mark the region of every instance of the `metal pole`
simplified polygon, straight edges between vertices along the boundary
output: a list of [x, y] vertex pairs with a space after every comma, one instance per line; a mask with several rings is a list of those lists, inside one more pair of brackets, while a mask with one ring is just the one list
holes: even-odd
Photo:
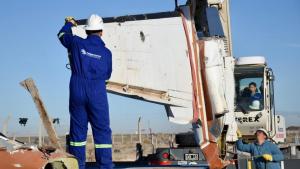
[[45, 141], [45, 136], [43, 131], [43, 127], [42, 130], [42, 147], [44, 145]]
[[38, 144], [41, 148], [42, 144], [42, 123], [40, 119], [39, 130], [39, 142]]
[[139, 117], [138, 122], [138, 133], [139, 139], [139, 143], [142, 143], [141, 130], [141, 117]]
[[284, 169], [284, 161], [281, 161], [281, 169]]
[[153, 138], [153, 134], [151, 133], [150, 137], [151, 135], [151, 139], [152, 151], [153, 155], [155, 152], [155, 147]]
[[247, 162], [247, 169], [252, 169], [252, 164], [251, 159], [248, 159]]
[[7, 136], [8, 132], [7, 134], [7, 130], [8, 124], [11, 118], [11, 114], [10, 113], [3, 123], [2, 133], [6, 136]]
[[175, 0], [175, 10], [178, 9], [178, 0]]

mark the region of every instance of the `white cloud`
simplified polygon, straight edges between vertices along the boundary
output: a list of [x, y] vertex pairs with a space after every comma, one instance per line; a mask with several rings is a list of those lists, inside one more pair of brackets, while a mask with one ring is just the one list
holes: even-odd
[[288, 43], [287, 46], [290, 47], [296, 48], [300, 48], [300, 43]]

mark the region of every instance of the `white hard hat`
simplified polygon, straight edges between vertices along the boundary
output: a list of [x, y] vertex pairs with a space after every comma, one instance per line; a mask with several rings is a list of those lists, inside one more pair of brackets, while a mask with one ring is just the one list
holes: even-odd
[[85, 30], [92, 30], [90, 31], [99, 30], [103, 30], [104, 26], [102, 17], [99, 16], [95, 14], [92, 14], [87, 21], [85, 28]]
[[255, 110], [259, 110], [260, 108], [260, 101], [258, 100], [254, 100], [250, 106], [249, 104], [249, 108]]
[[256, 130], [255, 135], [258, 131], [262, 131], [268, 138], [269, 136], [269, 135], [266, 129], [262, 128], [260, 128]]

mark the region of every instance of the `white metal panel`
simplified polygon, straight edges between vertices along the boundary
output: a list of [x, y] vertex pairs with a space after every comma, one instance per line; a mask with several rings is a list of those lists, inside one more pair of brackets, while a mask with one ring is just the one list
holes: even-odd
[[212, 39], [205, 42], [205, 69], [208, 87], [208, 91], [211, 102], [211, 104], [212, 110], [214, 114], [222, 114], [228, 112], [227, 103], [226, 104], [225, 94], [225, 90], [224, 79], [225, 81], [224, 72], [224, 60], [223, 60], [225, 56], [223, 51], [225, 51], [224, 48], [224, 44], [222, 40], [220, 39]]
[[209, 85], [208, 91], [212, 105], [212, 110], [214, 114], [221, 114], [225, 113], [224, 118], [222, 117], [218, 118], [218, 123], [221, 128], [224, 125], [228, 125], [226, 137], [226, 141], [236, 141], [237, 139], [236, 132], [237, 128], [237, 124], [235, 120], [234, 105], [235, 89], [234, 76], [233, 71], [234, 73], [234, 66], [235, 62], [232, 56], [228, 56], [225, 47], [224, 40], [221, 38], [213, 38], [205, 41], [205, 68], [207, 81], [208, 87]]
[[[171, 121], [178, 123], [188, 123], [193, 119], [192, 100], [192, 84], [190, 64], [189, 61], [187, 44], [181, 17], [169, 17], [171, 18], [152, 19], [146, 20], [130, 21], [119, 23], [115, 22], [111, 23], [105, 23], [105, 28], [103, 34], [103, 39], [107, 47], [112, 51], [113, 59], [113, 72], [111, 78], [107, 87], [108, 91], [132, 97], [137, 96], [142, 99], [162, 104], [171, 105], [169, 115]], [[73, 28], [73, 33], [81, 37], [85, 37], [82, 27]], [[156, 95], [154, 97], [153, 93], [162, 93], [161, 97]], [[114, 83], [122, 87], [114, 87]]]
[[168, 113], [169, 121], [174, 123], [181, 124], [187, 124], [192, 122], [193, 112], [193, 111], [192, 107], [185, 108], [181, 107], [170, 106], [170, 112], [166, 112]]
[[252, 56], [250, 57], [239, 57], [236, 62], [236, 65], [251, 65], [255, 64], [262, 65], [266, 65], [266, 61], [265, 57], [261, 56]]
[[234, 64], [235, 66], [234, 58], [232, 57], [225, 57], [225, 71], [224, 69], [225, 77], [225, 91], [226, 95], [225, 96], [228, 108], [228, 113], [225, 114], [224, 124], [229, 126], [228, 127], [228, 128], [226, 136], [226, 141], [235, 141], [238, 139], [236, 134], [237, 128], [237, 124], [235, 118], [234, 106], [235, 92], [234, 70]]
[[208, 0], [208, 4], [219, 4], [220, 2], [220, 4], [224, 2], [224, 0]]
[[[117, 23], [109, 23], [104, 25], [106, 27], [103, 38], [109, 49], [111, 49], [113, 56], [114, 71], [110, 80], [111, 81], [136, 86], [141, 86], [145, 88], [153, 89], [161, 91], [167, 91], [171, 90], [180, 91], [191, 93], [191, 79], [188, 60], [186, 52], [187, 49], [180, 17], [175, 17], [173, 18], [157, 19], [153, 20], [133, 21], [119, 24]], [[144, 42], [142, 39], [144, 34]]]

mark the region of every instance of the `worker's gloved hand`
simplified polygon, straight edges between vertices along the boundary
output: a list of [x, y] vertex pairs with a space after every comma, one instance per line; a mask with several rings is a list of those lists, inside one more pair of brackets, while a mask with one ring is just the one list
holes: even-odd
[[236, 134], [237, 132], [237, 137], [240, 138], [242, 138], [242, 134], [238, 128], [237, 130]]
[[67, 23], [68, 22], [72, 23], [74, 26], [77, 26], [77, 23], [75, 19], [74, 18], [74, 17], [69, 16], [65, 18], [65, 22]]
[[268, 154], [263, 154], [262, 157], [267, 161], [272, 161], [273, 160], [272, 155]]

